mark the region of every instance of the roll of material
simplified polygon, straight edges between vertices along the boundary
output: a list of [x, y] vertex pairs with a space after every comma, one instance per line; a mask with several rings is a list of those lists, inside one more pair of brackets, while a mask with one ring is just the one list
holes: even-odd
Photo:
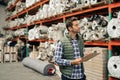
[[35, 35], [34, 29], [30, 29], [32, 30], [29, 30], [28, 35], [28, 40], [34, 40], [36, 38], [34, 37]]
[[120, 24], [118, 19], [116, 18], [115, 18], [111, 19], [112, 20], [108, 23], [107, 27], [107, 31], [110, 37], [113, 38], [119, 38], [120, 36]]
[[83, 34], [82, 36], [84, 40], [90, 40], [91, 36], [91, 33], [88, 31], [84, 33]]
[[117, 78], [119, 78], [120, 80], [120, 56], [113, 56], [109, 59], [108, 64], [108, 70], [111, 76]]
[[104, 27], [106, 27], [108, 23], [106, 20], [102, 20], [101, 26]]
[[95, 21], [93, 21], [92, 26], [92, 30], [94, 30], [99, 29], [97, 27], [99, 26], [97, 22]]
[[88, 6], [90, 5], [90, 1], [88, 0], [83, 0], [81, 1], [82, 5], [87, 6]]
[[97, 4], [95, 3], [102, 1], [100, 0], [90, 0], [91, 4]]
[[93, 15], [89, 18], [89, 21], [96, 21], [96, 24], [97, 22], [100, 26], [102, 21], [103, 20], [100, 15], [96, 14], [95, 14]]
[[[107, 29], [102, 27], [98, 27], [100, 28], [98, 29], [100, 34], [104, 35], [103, 36], [107, 33]], [[98, 33], [98, 32], [97, 31], [97, 33]]]
[[88, 29], [89, 28], [91, 27], [92, 23], [87, 21], [89, 20], [87, 18], [83, 18], [80, 22], [80, 28], [81, 26], [80, 31], [81, 34], [85, 33]]
[[47, 34], [48, 30], [48, 27], [46, 26], [40, 25], [42, 26], [38, 26], [40, 27], [38, 28], [41, 34]]
[[92, 32], [91, 40], [99, 40], [103, 38], [103, 34], [102, 33], [94, 32], [93, 34]]
[[35, 59], [29, 57], [25, 57], [27, 58], [24, 58], [22, 62], [24, 66], [25, 66], [39, 72], [44, 75], [51, 75], [55, 74], [55, 72], [56, 70], [54, 65], [45, 61], [43, 61]]
[[118, 16], [118, 12], [113, 11], [112, 14], [112, 18], [117, 18]]
[[119, 10], [117, 17], [120, 23], [120, 12]]
[[86, 26], [81, 26], [80, 33], [80, 34], [84, 34], [88, 29], [88, 27]]

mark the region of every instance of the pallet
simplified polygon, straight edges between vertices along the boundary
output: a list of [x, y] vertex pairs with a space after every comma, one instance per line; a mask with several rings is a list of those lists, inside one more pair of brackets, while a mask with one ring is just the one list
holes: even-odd
[[3, 61], [4, 63], [8, 62], [12, 63], [10, 62], [18, 62], [17, 55], [18, 57], [17, 52], [17, 48], [15, 47], [11, 47], [7, 46], [5, 47], [4, 48], [3, 57]]
[[9, 54], [10, 50], [9, 52], [10, 48], [7, 46], [3, 48], [3, 61], [4, 63], [9, 62], [11, 63], [10, 58], [10, 52]]
[[18, 62], [17, 55], [18, 57], [17, 48], [18, 47], [10, 47], [10, 50], [11, 62]]
[[9, 62], [11, 63], [10, 57], [11, 57], [9, 53], [4, 53], [3, 57], [3, 61], [4, 63]]
[[3, 63], [3, 55], [1, 50], [0, 53], [0, 63]]

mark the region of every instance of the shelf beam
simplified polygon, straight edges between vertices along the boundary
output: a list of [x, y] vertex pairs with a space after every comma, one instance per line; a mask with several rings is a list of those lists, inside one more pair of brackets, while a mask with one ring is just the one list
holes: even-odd
[[110, 9], [111, 8], [115, 8], [120, 7], [120, 2], [116, 2], [118, 3], [109, 4]]
[[120, 40], [110, 40], [110, 44], [113, 46], [120, 46]]
[[90, 42], [86, 41], [84, 44], [87, 46], [108, 46], [108, 42], [96, 41], [90, 41], [92, 42], [88, 41]]

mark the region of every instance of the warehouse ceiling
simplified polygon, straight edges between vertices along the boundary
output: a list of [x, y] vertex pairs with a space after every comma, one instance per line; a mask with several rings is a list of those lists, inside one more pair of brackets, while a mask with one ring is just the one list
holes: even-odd
[[7, 5], [10, 0], [0, 0], [0, 4], [4, 6], [8, 6]]

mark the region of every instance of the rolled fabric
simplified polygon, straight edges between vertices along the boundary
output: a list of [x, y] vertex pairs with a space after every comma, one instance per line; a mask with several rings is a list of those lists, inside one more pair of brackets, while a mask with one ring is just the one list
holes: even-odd
[[86, 22], [85, 25], [86, 26], [89, 28], [93, 25], [92, 24], [91, 22]]
[[113, 11], [112, 14], [112, 18], [117, 18], [118, 14], [118, 12]]
[[48, 4], [44, 4], [43, 7], [43, 17], [46, 18], [48, 17], [48, 9], [49, 5]]
[[86, 26], [81, 26], [80, 31], [81, 34], [85, 33], [88, 29], [88, 27]]
[[102, 1], [100, 0], [90, 0], [91, 4], [97, 4], [95, 3]]
[[39, 29], [41, 34], [47, 34], [48, 30], [48, 27], [46, 26], [41, 25], [37, 28]]
[[107, 33], [107, 28], [103, 28], [101, 27], [100, 26], [99, 31], [104, 34]]
[[108, 70], [111, 76], [117, 78], [119, 78], [120, 80], [120, 56], [113, 56], [109, 59], [108, 64]]
[[92, 15], [89, 19], [89, 21], [95, 21], [100, 25], [102, 21], [102, 19], [100, 15], [96, 14]]
[[82, 5], [87, 6], [88, 6], [90, 5], [90, 1], [88, 0], [83, 0], [81, 1]]
[[104, 27], [106, 27], [108, 23], [106, 20], [102, 20], [101, 26]]
[[110, 37], [113, 38], [119, 38], [120, 36], [120, 24], [118, 19], [116, 18], [112, 18], [114, 19], [111, 19], [107, 26], [107, 31]]
[[50, 0], [49, 5], [54, 5], [55, 4], [55, 0]]
[[120, 23], [120, 12], [119, 10], [117, 17]]
[[44, 75], [51, 75], [55, 74], [55, 72], [56, 70], [54, 65], [46, 61], [43, 61], [35, 59], [29, 57], [25, 57], [27, 58], [24, 58], [22, 62], [24, 66], [25, 66], [39, 72]]
[[95, 21], [93, 21], [92, 26], [92, 30], [94, 30], [99, 29], [97, 27], [99, 26], [97, 22]]
[[34, 35], [35, 37], [35, 33], [33, 29], [31, 29], [30, 31], [29, 29], [28, 36], [28, 40], [34, 40], [35, 39]]
[[84, 40], [89, 40], [91, 37], [91, 33], [88, 31], [84, 33], [83, 34], [82, 36]]
[[92, 32], [91, 40], [99, 40], [103, 38], [103, 34], [102, 33], [94, 32], [93, 34]]

